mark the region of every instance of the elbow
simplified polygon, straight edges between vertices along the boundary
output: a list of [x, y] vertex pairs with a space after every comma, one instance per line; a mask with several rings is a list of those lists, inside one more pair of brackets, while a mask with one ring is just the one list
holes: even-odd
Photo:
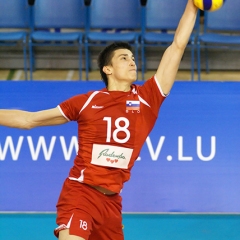
[[175, 49], [184, 51], [189, 41], [189, 38], [185, 38], [187, 37], [179, 34], [175, 34], [175, 35], [172, 45], [173, 45]]
[[171, 47], [171, 48], [175, 55], [176, 54], [183, 55], [184, 52], [186, 48], [186, 44], [180, 41], [175, 40], [172, 44]]
[[185, 49], [187, 45], [187, 42], [182, 41], [177, 39], [175, 39], [173, 43], [173, 45], [175, 49], [175, 50], [180, 51], [182, 51], [182, 53]]

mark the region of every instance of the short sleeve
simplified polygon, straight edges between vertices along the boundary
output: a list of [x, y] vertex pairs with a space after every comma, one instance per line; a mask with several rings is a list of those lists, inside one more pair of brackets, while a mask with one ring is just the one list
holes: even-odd
[[69, 121], [77, 121], [79, 117], [79, 113], [83, 106], [86, 101], [87, 97], [87, 96], [83, 94], [81, 95], [77, 95], [70, 98], [64, 101], [58, 105], [59, 108], [63, 116]]
[[155, 76], [154, 76], [147, 80], [142, 86], [138, 86], [138, 90], [139, 94], [151, 107], [153, 111], [157, 116], [161, 105], [166, 98], [166, 94], [165, 96]]

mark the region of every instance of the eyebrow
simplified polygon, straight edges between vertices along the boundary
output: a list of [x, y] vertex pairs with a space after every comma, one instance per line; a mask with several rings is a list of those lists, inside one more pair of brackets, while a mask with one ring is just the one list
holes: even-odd
[[[127, 54], [121, 54], [117, 57], [126, 56], [130, 56]], [[131, 57], [134, 58], [134, 57], [133, 53]]]

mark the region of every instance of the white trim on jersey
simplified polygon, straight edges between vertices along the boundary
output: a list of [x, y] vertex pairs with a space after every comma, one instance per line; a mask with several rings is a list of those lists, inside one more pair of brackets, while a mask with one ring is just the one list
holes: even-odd
[[139, 101], [146, 105], [146, 106], [150, 107], [150, 105], [142, 98], [138, 95]]
[[86, 108], [93, 98], [93, 97], [99, 93], [103, 93], [108, 94], [110, 93], [98, 91], [94, 91], [89, 97], [87, 101], [85, 103], [82, 108], [79, 112], [79, 114]]
[[81, 170], [81, 173], [79, 178], [71, 177], [68, 178], [71, 180], [78, 181], [79, 182], [83, 182], [84, 180], [84, 172], [86, 168], [85, 168]]
[[156, 75], [154, 75], [154, 79], [159, 89], [161, 94], [163, 97], [166, 97], [170, 94], [164, 94], [162, 89], [156, 77]]
[[64, 113], [59, 105], [57, 106], [60, 112], [63, 116], [66, 120], [67, 118], [67, 121], [71, 121], [70, 120]]
[[66, 228], [69, 229], [71, 224], [74, 213], [73, 213], [68, 223], [67, 224]]

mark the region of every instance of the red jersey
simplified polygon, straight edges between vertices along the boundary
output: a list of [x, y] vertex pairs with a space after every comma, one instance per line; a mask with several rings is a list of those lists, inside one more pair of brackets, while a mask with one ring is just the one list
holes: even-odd
[[98, 91], [92, 91], [85, 94], [77, 95], [61, 103], [58, 107], [65, 118], [69, 121], [77, 121], [78, 125], [78, 139], [79, 149], [76, 157], [74, 161], [74, 165], [71, 169], [69, 175], [69, 179], [92, 185], [103, 187], [111, 191], [119, 193], [123, 187], [123, 183], [129, 180], [130, 176], [130, 171], [139, 155], [141, 148], [152, 129], [157, 118], [160, 107], [165, 97], [155, 77], [153, 77], [140, 86], [133, 84], [129, 92], [115, 91], [109, 91], [105, 88]]

